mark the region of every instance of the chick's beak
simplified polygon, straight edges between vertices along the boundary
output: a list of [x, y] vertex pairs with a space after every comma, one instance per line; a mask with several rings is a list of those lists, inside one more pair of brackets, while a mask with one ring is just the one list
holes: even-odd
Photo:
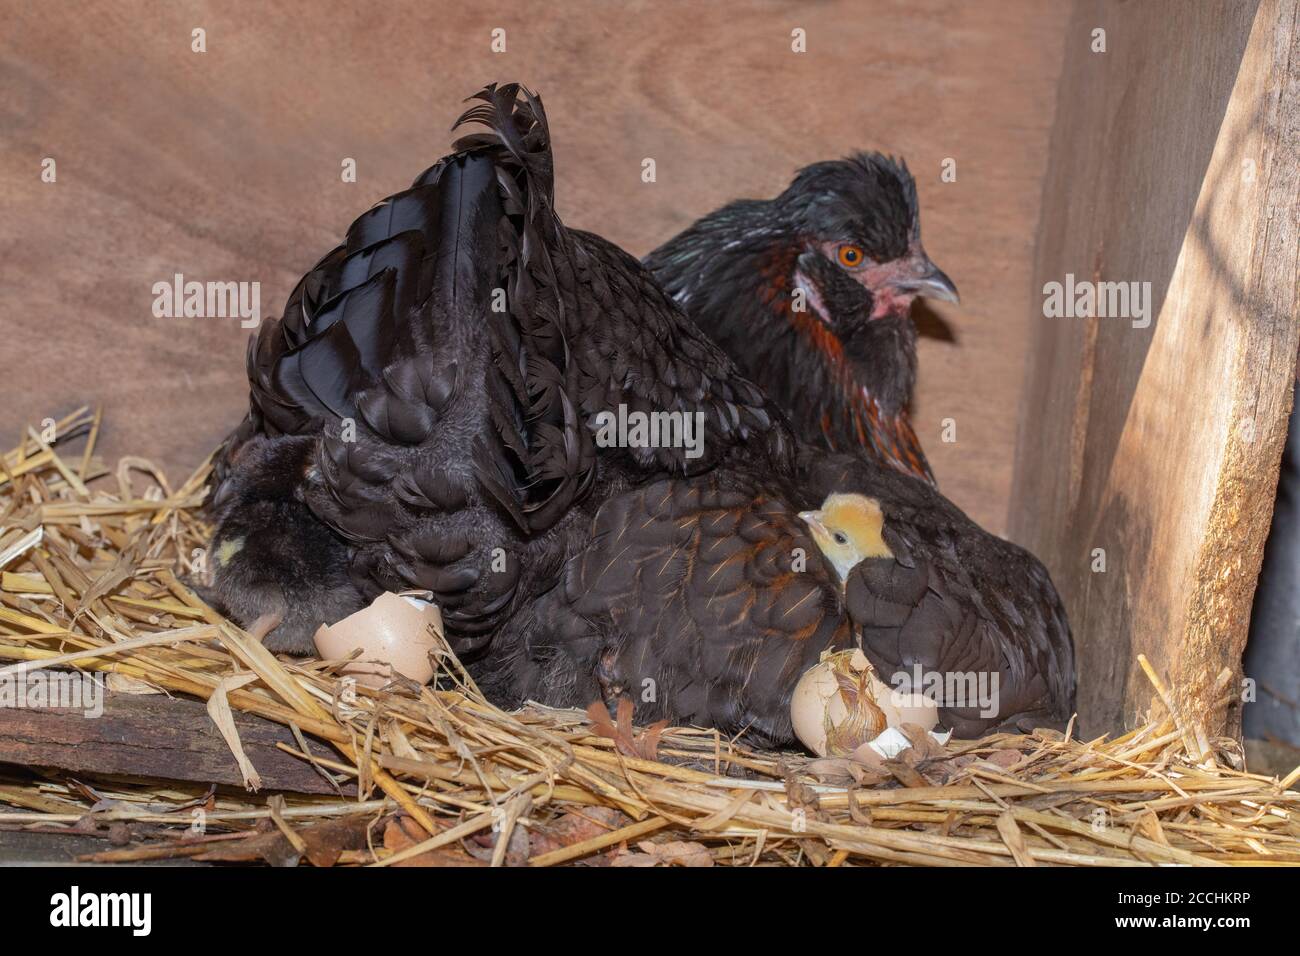
[[913, 261], [912, 266], [891, 283], [898, 291], [935, 300], [960, 303], [959, 293], [953, 281], [927, 257], [923, 254]]
[[828, 535], [827, 530], [821, 519], [823, 514], [819, 511], [806, 511], [798, 514], [798, 517], [806, 523], [815, 536], [819, 535], [824, 536]]

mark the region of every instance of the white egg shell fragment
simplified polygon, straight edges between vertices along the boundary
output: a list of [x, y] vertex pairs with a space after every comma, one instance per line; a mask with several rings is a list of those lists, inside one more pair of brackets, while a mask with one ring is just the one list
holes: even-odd
[[863, 651], [856, 648], [823, 654], [822, 659], [802, 675], [792, 696], [791, 713], [794, 734], [817, 756], [845, 757], [854, 753], [859, 747], [876, 739], [888, 729], [911, 723], [930, 731], [938, 722], [938, 708], [922, 694], [898, 694], [878, 678]]
[[443, 623], [438, 606], [414, 595], [385, 592], [368, 606], [333, 624], [320, 626], [313, 637], [321, 659], [332, 660], [346, 658], [359, 648], [361, 653], [358, 659], [344, 666], [340, 673], [355, 677], [358, 683], [377, 688], [391, 680], [394, 673], [423, 685], [433, 677], [434, 668], [430, 660], [430, 652], [443, 646]]
[[[861, 745], [884, 759], [890, 759], [913, 746], [912, 742], [904, 735], [902, 731], [894, 727], [888, 728], [873, 740]], [[951, 737], [951, 731], [937, 733], [932, 729], [928, 731], [932, 738], [941, 745], [946, 744]], [[861, 747], [853, 755], [858, 762], [869, 762], [864, 756]]]

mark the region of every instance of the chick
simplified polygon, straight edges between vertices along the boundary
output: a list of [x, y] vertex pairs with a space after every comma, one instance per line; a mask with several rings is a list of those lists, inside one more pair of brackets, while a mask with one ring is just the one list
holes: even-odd
[[893, 554], [883, 538], [884, 516], [878, 501], [865, 495], [853, 493], [835, 493], [826, 498], [820, 510], [802, 512], [798, 515], [809, 527], [815, 542], [835, 570], [843, 587], [852, 569], [867, 558], [892, 558]]
[[[792, 725], [798, 738], [817, 755], [847, 756], [868, 743], [879, 756], [889, 758], [912, 744], [896, 728], [910, 722], [930, 731], [938, 721], [937, 706], [921, 694], [896, 692], [881, 680], [859, 647], [824, 655], [820, 663], [802, 676], [792, 699]], [[799, 517], [809, 526], [813, 539], [836, 572], [843, 588], [852, 570], [865, 559], [895, 557], [883, 538], [884, 516], [878, 501], [863, 494], [830, 494], [819, 510], [800, 513]]]

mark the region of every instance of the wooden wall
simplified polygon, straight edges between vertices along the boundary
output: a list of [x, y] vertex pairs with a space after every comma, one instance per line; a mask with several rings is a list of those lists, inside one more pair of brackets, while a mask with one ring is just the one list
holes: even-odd
[[[1204, 720], [1208, 732], [1239, 727], [1240, 707], [1217, 705], [1210, 690], [1220, 669], [1230, 667], [1235, 689], [1290, 408], [1300, 326], [1296, 315], [1299, 50], [1296, 1], [1129, 3], [1084, 0], [1076, 5], [1069, 24], [1034, 273], [1038, 308], [1044, 283], [1066, 278], [1151, 282], [1154, 320], [1143, 330], [1120, 318], [1074, 319], [1034, 317], [1032, 356], [1023, 404], [1010, 521], [1011, 534], [1044, 557], [1067, 602], [1079, 652], [1081, 713], [1087, 733], [1115, 728], [1145, 711], [1152, 693], [1134, 658], [1144, 652], [1187, 714]], [[1107, 52], [1091, 52], [1091, 30], [1105, 28]], [[1094, 570], [1094, 549], [1105, 549], [1105, 572]]]
[[[105, 403], [104, 453], [155, 457], [179, 480], [245, 412], [243, 357], [247, 334], [235, 321], [155, 319], [151, 286], [179, 272], [194, 280], [259, 280], [264, 314], [277, 314], [298, 276], [334, 245], [350, 220], [444, 154], [461, 99], [489, 80], [520, 79], [542, 92], [553, 120], [562, 216], [643, 254], [703, 213], [735, 197], [774, 195], [800, 165], [866, 147], [901, 153], [918, 174], [927, 249], [961, 287], [962, 307], [941, 306], [925, 327], [950, 333], [923, 341], [918, 423], [940, 481], [950, 496], [993, 530], [1004, 531], [1030, 308], [1031, 255], [1068, 6], [1029, 0], [974, 4], [959, 0], [825, 0], [820, 3], [566, 0], [555, 4], [434, 0], [231, 2], [72, 2], [7, 4], [0, 48], [0, 444], [8, 448], [21, 426], [87, 403]], [[658, 183], [641, 184], [640, 161], [657, 159]], [[58, 183], [40, 182], [41, 159], [57, 159]], [[790, 30], [807, 30], [807, 54], [790, 52]], [[340, 182], [342, 158], [357, 159], [358, 182]], [[506, 28], [507, 51], [491, 53], [490, 29]], [[192, 28], [207, 30], [207, 53], [190, 52]], [[944, 418], [957, 419], [957, 443], [938, 440]], [[940, 183], [940, 162], [957, 160], [957, 182]]]

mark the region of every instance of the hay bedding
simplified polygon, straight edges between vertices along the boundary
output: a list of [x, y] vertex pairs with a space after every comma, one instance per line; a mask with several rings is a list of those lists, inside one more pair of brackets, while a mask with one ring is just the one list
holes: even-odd
[[[863, 864], [994, 865], [1300, 864], [1300, 767], [1283, 780], [1245, 772], [1235, 740], [1210, 740], [1160, 706], [1148, 724], [1121, 737], [1080, 742], [1049, 731], [938, 745], [926, 740], [878, 767], [752, 751], [709, 730], [630, 726], [626, 714], [583, 713], [533, 706], [508, 714], [487, 703], [449, 651], [439, 662], [437, 689], [398, 684], [350, 696], [332, 664], [279, 658], [207, 607], [184, 586], [208, 532], [198, 514], [209, 470], [206, 464], [175, 489], [148, 461], [127, 457], [112, 472], [93, 453], [100, 417], [82, 409], [57, 424], [60, 449], [85, 436], [81, 454], [58, 453], [32, 429], [0, 464], [0, 666], [69, 668], [106, 675], [110, 689], [204, 699], [250, 787], [258, 782], [256, 768], [244, 757], [232, 712], [253, 714], [290, 728], [298, 745], [279, 746], [306, 759], [306, 735], [331, 744], [335, 758], [311, 757], [316, 770], [335, 784], [355, 783], [356, 795], [286, 796], [157, 780], [87, 779], [49, 770], [0, 770], [0, 827], [100, 834], [119, 846], [84, 859], [122, 861], [174, 858], [328, 865], [858, 865]], [[204, 828], [190, 826], [201, 809]]]

